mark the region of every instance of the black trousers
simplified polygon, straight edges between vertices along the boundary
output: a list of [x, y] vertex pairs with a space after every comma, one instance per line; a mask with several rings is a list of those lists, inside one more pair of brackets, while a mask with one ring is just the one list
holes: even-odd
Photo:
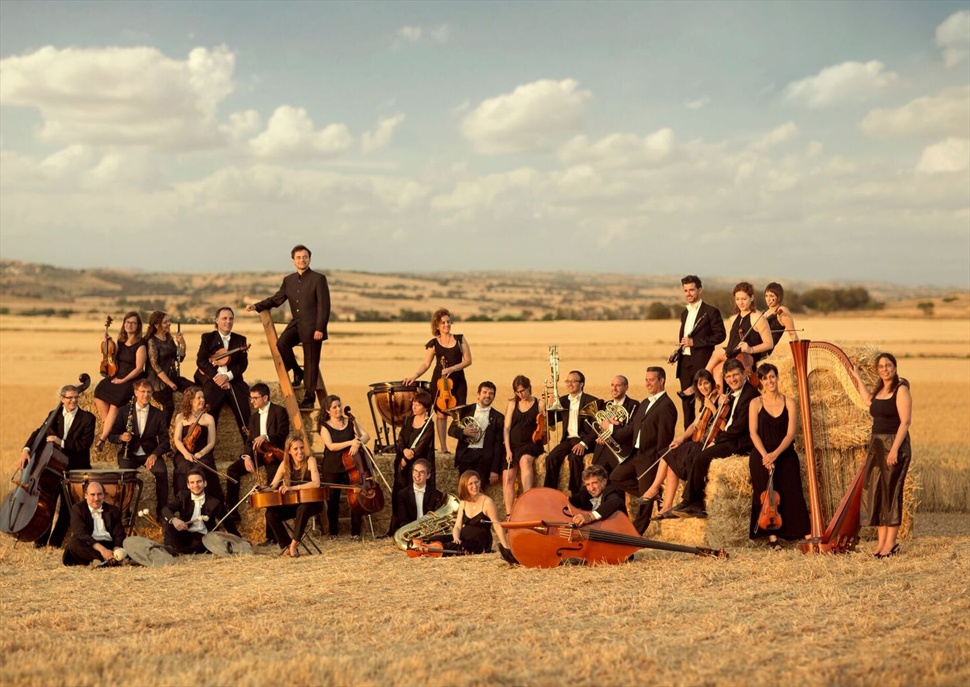
[[179, 554], [199, 554], [208, 552], [202, 541], [204, 533], [188, 531], [180, 531], [170, 524], [166, 524], [164, 532], [164, 544], [172, 548]]
[[[241, 457], [228, 466], [226, 474], [236, 480], [235, 484], [231, 481], [227, 480], [226, 489], [226, 511], [231, 509], [240, 501], [240, 483], [243, 477], [248, 474], [245, 468], [245, 460]], [[263, 484], [267, 485], [271, 483], [280, 465], [280, 462], [273, 462], [266, 466], [260, 459], [256, 470], [264, 469], [265, 475], [265, 480]], [[229, 517], [232, 519], [239, 519], [239, 512], [238, 509]], [[257, 460], [254, 456], [253, 461]]]
[[291, 320], [278, 339], [277, 348], [287, 370], [300, 370], [293, 350], [298, 343], [303, 345], [304, 361], [303, 371], [304, 377], [304, 387], [306, 391], [304, 398], [313, 398], [315, 394], [323, 342], [311, 339], [307, 341], [301, 341], [298, 330], [298, 324], [296, 320]]
[[[73, 566], [86, 565], [94, 561], [102, 561], [104, 560], [100, 553], [93, 547], [82, 543], [77, 539], [73, 537], [68, 541], [62, 556], [62, 563], [67, 566]], [[114, 548], [112, 541], [99, 542], [110, 550]]]
[[[693, 382], [693, 378], [698, 369], [702, 369], [706, 366], [706, 362], [698, 367], [695, 367], [694, 361], [697, 357], [693, 355], [682, 355], [680, 363], [680, 370], [679, 379], [681, 391], [685, 391], [691, 388]], [[684, 418], [684, 429], [694, 422], [696, 415], [695, 397], [692, 395], [685, 399], [681, 399]]]
[[285, 548], [291, 543], [291, 538], [283, 523], [286, 520], [295, 520], [292, 539], [299, 542], [302, 538], [310, 518], [321, 513], [323, 509], [323, 503], [304, 503], [297, 505], [287, 505], [271, 507], [266, 509], [266, 521], [273, 533], [280, 548]]
[[[349, 498], [350, 491], [341, 489], [330, 489], [330, 496], [327, 502], [327, 516], [329, 535], [336, 536], [339, 532], [339, 506], [342, 493]], [[348, 472], [340, 472], [334, 473], [326, 472], [321, 475], [322, 481], [338, 484], [350, 484]], [[363, 515], [351, 509], [351, 536], [357, 536], [361, 534]]]
[[[656, 459], [651, 460], [649, 455], [643, 457], [638, 453], [619, 464], [610, 474], [609, 481], [617, 488], [635, 497], [642, 496], [652, 483], [656, 476], [658, 466], [652, 464]], [[649, 499], [640, 504], [637, 516], [633, 523], [638, 532], [642, 535], [649, 525], [657, 499]], [[642, 478], [638, 477], [646, 470]]]
[[[169, 480], [167, 468], [164, 457], [159, 456], [151, 470], [155, 479], [156, 487], [156, 517], [161, 521], [161, 510], [167, 504], [169, 491]], [[149, 455], [137, 456], [131, 455], [126, 459], [122, 458], [122, 452], [118, 453], [118, 464], [119, 468], [128, 469], [135, 469], [145, 466]]]
[[[223, 389], [207, 378], [203, 388], [204, 400], [210, 407], [210, 413], [218, 425], [221, 412], [224, 405], [228, 404], [242, 435], [243, 429], [248, 427], [248, 423], [251, 412], [251, 407], [249, 401], [249, 386], [243, 381], [236, 379], [231, 382], [228, 390]], [[230, 393], [236, 398], [235, 404], [230, 397]]]
[[683, 500], [688, 505], [704, 506], [708, 473], [712, 462], [716, 459], [723, 459], [736, 453], [734, 443], [729, 442], [716, 443], [704, 450], [695, 453], [690, 457], [687, 480], [684, 487]]
[[[176, 452], [173, 461], [173, 493], [177, 496], [178, 492], [187, 487], [187, 477], [189, 472], [197, 467], [203, 473], [206, 484], [205, 495], [218, 499], [225, 504], [225, 499], [219, 476], [203, 467], [198, 467], [192, 462], [185, 459], [180, 453]], [[214, 470], [216, 469], [215, 462], [212, 452], [197, 461]]]
[[478, 473], [482, 483], [482, 489], [486, 488], [488, 485], [492, 468], [491, 462], [484, 449], [475, 449], [466, 447], [462, 453], [460, 461], [456, 456], [455, 465], [459, 477], [464, 472], [468, 470], [473, 470]]
[[580, 442], [580, 438], [567, 438], [553, 448], [545, 457], [545, 477], [543, 486], [555, 489], [559, 489], [559, 480], [561, 468], [564, 461], [568, 461], [570, 473], [569, 474], [568, 487], [571, 494], [578, 493], [583, 484], [582, 479], [585, 454], [577, 455], [572, 452], [572, 448]]

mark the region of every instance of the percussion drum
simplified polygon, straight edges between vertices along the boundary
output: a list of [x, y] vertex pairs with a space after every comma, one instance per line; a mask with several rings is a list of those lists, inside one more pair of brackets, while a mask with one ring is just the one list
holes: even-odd
[[94, 481], [103, 485], [106, 502], [119, 508], [122, 512], [126, 533], [130, 535], [134, 528], [134, 518], [138, 508], [144, 483], [137, 475], [138, 469], [91, 469], [66, 471], [62, 484], [66, 496], [71, 505], [84, 501], [84, 491], [88, 483]]
[[[412, 403], [416, 393], [420, 388], [428, 392], [429, 384], [421, 380], [412, 385], [406, 385], [399, 381], [372, 383], [367, 395], [377, 436], [375, 443], [375, 451], [379, 453], [392, 450], [397, 436], [396, 428], [403, 426], [411, 410]], [[381, 426], [378, 425], [377, 414], [381, 417]]]

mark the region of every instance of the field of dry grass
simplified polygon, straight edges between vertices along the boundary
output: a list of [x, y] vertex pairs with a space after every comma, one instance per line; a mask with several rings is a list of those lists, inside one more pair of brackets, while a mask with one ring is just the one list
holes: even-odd
[[[641, 551], [634, 565], [588, 569], [527, 570], [509, 568], [496, 555], [457, 559], [409, 560], [386, 542], [326, 542], [323, 555], [290, 560], [261, 556], [243, 560], [183, 559], [170, 569], [123, 568], [95, 572], [62, 568], [57, 555], [0, 539], [0, 609], [7, 620], [0, 642], [0, 682], [19, 685], [131, 683], [138, 684], [554, 684], [570, 679], [580, 684], [619, 684], [640, 681], [681, 684], [956, 685], [970, 681], [970, 573], [970, 453], [964, 427], [970, 412], [970, 335], [965, 321], [821, 318], [797, 321], [811, 338], [851, 344], [874, 344], [896, 353], [914, 394], [913, 457], [924, 485], [915, 533], [900, 557], [878, 562], [863, 554], [824, 559], [741, 547], [728, 562]], [[473, 352], [470, 385], [489, 378], [499, 386], [500, 409], [514, 374], [529, 374], [537, 390], [549, 375], [547, 346], [558, 343], [563, 373], [577, 366], [586, 373], [590, 393], [606, 395], [610, 377], [620, 372], [632, 378], [631, 394], [641, 396], [643, 367], [664, 359], [674, 347], [675, 325], [670, 322], [462, 323]], [[0, 475], [10, 475], [23, 440], [55, 404], [57, 387], [97, 370], [100, 322], [0, 316]], [[399, 379], [415, 371], [430, 332], [425, 324], [336, 324], [323, 352], [326, 383], [370, 426], [366, 397], [368, 384]], [[248, 380], [273, 380], [272, 363], [257, 319], [240, 315], [236, 327], [254, 343]], [[206, 327], [184, 327], [191, 348]], [[238, 450], [235, 444], [218, 450], [223, 458]]]

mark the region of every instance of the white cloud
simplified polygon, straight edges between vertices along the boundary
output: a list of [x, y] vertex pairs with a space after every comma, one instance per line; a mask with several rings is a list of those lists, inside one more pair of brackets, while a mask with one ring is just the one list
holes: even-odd
[[451, 35], [451, 30], [448, 24], [442, 24], [431, 29], [428, 34], [432, 37], [432, 39], [439, 43], [446, 43], [450, 41]]
[[674, 133], [671, 128], [663, 128], [642, 138], [634, 134], [615, 133], [591, 144], [586, 136], [576, 136], [561, 147], [558, 154], [560, 160], [566, 164], [573, 165], [585, 162], [597, 162], [601, 165], [617, 167], [652, 166], [662, 164], [670, 159], [675, 148]]
[[407, 42], [413, 43], [419, 41], [423, 32], [421, 27], [417, 26], [404, 26], [397, 30], [397, 36]]
[[900, 108], [881, 108], [870, 111], [860, 124], [861, 131], [872, 136], [884, 138], [915, 138], [943, 136], [961, 138], [970, 138], [970, 85], [946, 89], [935, 95], [915, 99]]
[[407, 25], [399, 28], [396, 34], [398, 39], [404, 42], [413, 44], [422, 41], [424, 37], [436, 43], [442, 44], [450, 42], [451, 36], [451, 29], [448, 24], [444, 23], [439, 25], [428, 28], [419, 26]]
[[577, 80], [565, 79], [560, 81], [541, 80], [519, 86], [512, 92], [484, 100], [461, 121], [461, 133], [472, 142], [477, 152], [491, 155], [550, 150], [566, 136], [581, 128], [584, 106], [592, 97], [590, 90], [579, 90]]
[[936, 28], [936, 43], [943, 50], [944, 64], [948, 67], [953, 67], [965, 60], [970, 52], [970, 10], [953, 13]]
[[366, 132], [362, 135], [361, 142], [361, 151], [366, 154], [382, 147], [389, 143], [397, 126], [404, 121], [405, 117], [404, 113], [397, 113], [389, 117], [382, 118], [373, 132]]
[[262, 125], [261, 116], [254, 110], [247, 110], [243, 112], [232, 113], [229, 117], [228, 123], [220, 125], [220, 129], [232, 142], [237, 142], [247, 138], [258, 131]]
[[771, 148], [791, 140], [797, 136], [798, 132], [798, 127], [794, 122], [789, 121], [766, 134], [752, 145], [752, 149], [759, 152], [763, 152]]
[[962, 172], [970, 169], [970, 140], [965, 139], [949, 138], [944, 141], [932, 145], [925, 148], [916, 167], [916, 171], [925, 174], [932, 174]]
[[696, 99], [685, 101], [682, 105], [689, 110], [701, 110], [711, 103], [711, 98], [705, 95]]
[[824, 108], [848, 102], [862, 101], [896, 82], [898, 75], [891, 71], [884, 71], [884, 66], [881, 62], [872, 60], [866, 63], [851, 61], [823, 69], [818, 74], [788, 84], [785, 88], [785, 95], [790, 102], [811, 108]]
[[192, 49], [185, 61], [175, 60], [150, 47], [118, 48], [60, 49], [48, 46], [32, 53], [0, 59], [0, 104], [38, 108], [44, 121], [38, 133], [43, 140], [102, 145], [143, 145], [164, 150], [186, 150], [225, 145], [217, 121], [217, 108], [233, 90], [234, 54], [226, 47]]
[[305, 109], [284, 105], [277, 108], [268, 121], [266, 129], [250, 142], [250, 147], [254, 155], [260, 158], [276, 158], [307, 159], [331, 157], [347, 150], [354, 140], [345, 124], [331, 124], [317, 132]]

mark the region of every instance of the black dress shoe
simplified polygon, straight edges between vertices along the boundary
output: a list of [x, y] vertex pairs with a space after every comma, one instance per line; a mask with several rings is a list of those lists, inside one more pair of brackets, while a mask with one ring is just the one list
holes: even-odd
[[314, 410], [316, 404], [312, 398], [310, 399], [301, 401], [298, 407], [301, 412], [308, 412]]
[[302, 386], [304, 376], [302, 371], [298, 368], [293, 370], [293, 381], [291, 386], [294, 388], [297, 388]]
[[652, 521], [660, 521], [670, 519], [677, 519], [677, 516], [671, 511], [666, 511], [651, 518]]
[[671, 511], [678, 517], [683, 518], [706, 518], [707, 514], [702, 505], [690, 504], [683, 508], [675, 508]]

